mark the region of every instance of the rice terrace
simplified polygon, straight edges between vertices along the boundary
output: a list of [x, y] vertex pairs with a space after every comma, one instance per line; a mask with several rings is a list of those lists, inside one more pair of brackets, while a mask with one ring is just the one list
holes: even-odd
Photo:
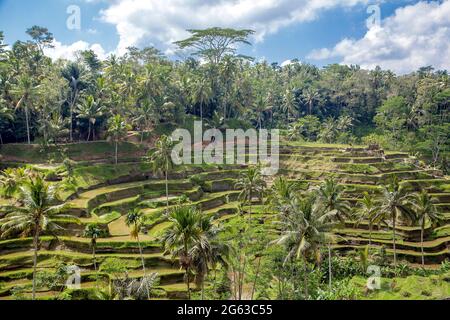
[[[0, 33], [0, 300], [450, 300], [450, 180], [449, 175], [450, 137], [450, 78], [445, 66], [428, 61], [412, 70], [400, 70], [390, 66], [333, 62], [319, 65], [294, 59], [280, 65], [252, 56], [252, 46], [259, 48], [258, 27], [244, 29], [225, 27], [183, 28], [182, 37], [168, 44], [177, 55], [149, 44], [132, 43], [122, 52], [100, 53], [91, 45], [65, 57], [53, 55], [61, 45], [47, 27], [32, 26], [16, 40], [8, 36], [9, 27]], [[450, 1], [431, 2], [413, 1], [403, 6], [450, 12]], [[381, 28], [387, 29], [404, 11], [399, 8]]]

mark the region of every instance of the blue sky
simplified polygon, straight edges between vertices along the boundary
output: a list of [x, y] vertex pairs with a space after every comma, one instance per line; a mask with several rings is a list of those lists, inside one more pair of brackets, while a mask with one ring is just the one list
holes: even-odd
[[[33, 25], [45, 26], [53, 33], [57, 42], [55, 49], [47, 53], [54, 58], [71, 58], [76, 50], [91, 48], [103, 57], [111, 53], [122, 54], [127, 46], [133, 45], [140, 47], [154, 45], [170, 56], [176, 57], [172, 42], [184, 38], [186, 29], [219, 26], [239, 28], [250, 28], [257, 31], [252, 48], [242, 48], [243, 52], [257, 58], [280, 63], [294, 58], [320, 65], [336, 62], [350, 64], [359, 64], [372, 69], [376, 64], [404, 74], [424, 65], [433, 65], [438, 69], [449, 69], [450, 53], [450, 0], [428, 2], [405, 0], [383, 1], [357, 0], [263, 0], [259, 1], [247, 0], [63, 0], [0, 0], [0, 30], [4, 31], [7, 43], [27, 39], [25, 29]], [[65, 24], [70, 15], [65, 12], [70, 5], [80, 6], [81, 30], [69, 30]], [[379, 25], [368, 29], [366, 22], [370, 15], [366, 10], [372, 4], [378, 4], [382, 19]]]

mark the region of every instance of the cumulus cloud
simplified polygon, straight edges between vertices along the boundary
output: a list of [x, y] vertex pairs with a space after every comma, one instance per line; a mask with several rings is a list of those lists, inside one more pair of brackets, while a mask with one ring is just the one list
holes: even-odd
[[167, 0], [115, 0], [106, 9], [101, 12], [101, 16], [104, 21], [115, 25], [120, 38], [117, 52], [122, 55], [129, 46], [159, 45], [168, 50], [167, 52], [173, 52], [172, 43], [187, 36], [186, 29], [205, 28], [213, 26], [240, 28], [250, 28], [256, 31], [255, 40], [262, 41], [266, 35], [275, 33], [282, 28], [297, 23], [314, 20], [324, 10], [340, 7], [351, 7], [361, 3], [368, 4], [369, 0], [268, 0]]
[[362, 39], [344, 39], [330, 49], [325, 48], [313, 51], [309, 54], [308, 58], [317, 60], [335, 58], [341, 59], [343, 64], [358, 64], [365, 68], [372, 69], [378, 65], [383, 68], [390, 69], [402, 74], [410, 72], [424, 66], [431, 65], [438, 69], [450, 69], [450, 0], [445, 0], [441, 2], [420, 2], [397, 9], [393, 15], [382, 21], [381, 25], [370, 28]]
[[89, 50], [93, 50], [97, 55], [101, 59], [105, 59], [108, 55], [100, 44], [92, 44], [92, 45], [87, 42], [83, 41], [79, 41], [69, 45], [63, 44], [55, 39], [53, 43], [54, 48], [46, 48], [44, 51], [45, 54], [54, 60], [61, 59], [73, 60], [76, 58], [76, 54], [80, 51]]

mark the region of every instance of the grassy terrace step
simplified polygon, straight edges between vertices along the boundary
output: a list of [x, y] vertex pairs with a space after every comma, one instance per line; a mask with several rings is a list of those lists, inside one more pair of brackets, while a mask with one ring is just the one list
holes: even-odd
[[[82, 215], [87, 214], [96, 207], [104, 203], [110, 202], [132, 197], [141, 194], [152, 191], [157, 191], [165, 189], [165, 182], [161, 181], [138, 181], [140, 182], [135, 182], [109, 186], [89, 191], [83, 193], [76, 199], [69, 202], [72, 207], [71, 211], [76, 210]], [[172, 179], [169, 183], [169, 188], [175, 190], [189, 190], [193, 188], [192, 183], [186, 180], [177, 181]]]
[[[53, 249], [62, 246], [67, 249], [88, 254], [92, 252], [92, 249], [90, 245], [90, 239], [70, 237], [59, 237], [58, 240], [53, 237], [41, 237], [41, 249], [46, 250]], [[112, 238], [102, 239], [97, 239], [97, 253], [139, 253], [138, 248], [138, 243], [135, 241], [130, 241], [129, 235], [126, 240], [120, 240]], [[32, 249], [32, 238], [22, 238], [20, 239], [16, 239], [0, 241], [0, 251], [4, 254], [11, 252], [23, 251]], [[153, 241], [141, 241], [141, 247], [145, 253], [158, 253], [162, 251], [159, 244]]]
[[[38, 266], [45, 268], [54, 267], [57, 261], [72, 263], [84, 268], [93, 268], [93, 260], [92, 255], [65, 251], [40, 251], [38, 257]], [[33, 254], [32, 250], [27, 252], [19, 252], [11, 254], [2, 255], [0, 258], [0, 270], [10, 270], [26, 268], [32, 268], [32, 262]], [[141, 264], [141, 258], [139, 254], [97, 254], [96, 259], [97, 263], [100, 264], [108, 258], [115, 258], [126, 261], [129, 268], [138, 268]], [[172, 267], [174, 262], [161, 254], [160, 252], [155, 254], [144, 254], [143, 256], [147, 267]]]
[[[437, 252], [424, 252], [425, 260], [425, 264], [435, 264], [440, 263], [444, 261], [450, 257], [450, 249], [447, 248]], [[403, 258], [411, 262], [416, 263], [420, 263], [422, 255], [420, 251], [396, 249], [398, 258]], [[367, 245], [354, 245], [341, 244], [337, 245], [332, 245], [333, 250], [345, 251], [354, 250], [359, 250]], [[385, 249], [387, 254], [389, 254], [392, 258], [393, 254], [393, 249], [378, 245], [372, 245], [373, 249], [381, 250], [383, 248]]]

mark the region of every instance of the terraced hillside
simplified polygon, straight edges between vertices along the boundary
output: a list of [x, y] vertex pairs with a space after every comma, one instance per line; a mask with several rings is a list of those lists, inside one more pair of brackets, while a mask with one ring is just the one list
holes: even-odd
[[[158, 273], [160, 277], [159, 298], [186, 298], [186, 287], [178, 263], [163, 255], [158, 239], [170, 225], [165, 215], [166, 198], [164, 181], [150, 172], [148, 165], [134, 162], [120, 164], [118, 168], [107, 164], [97, 164], [93, 179], [85, 179], [76, 193], [66, 195], [71, 207], [69, 213], [79, 221], [60, 221], [65, 230], [59, 231], [59, 238], [46, 234], [42, 240], [37, 266], [41, 270], [52, 270], [61, 262], [75, 264], [81, 268], [82, 286], [73, 296], [81, 298], [92, 298], [92, 290], [95, 286], [95, 276], [90, 239], [83, 238], [83, 232], [88, 224], [97, 223], [108, 235], [98, 240], [96, 262], [100, 265], [110, 257], [124, 261], [130, 271], [129, 277], [142, 277], [141, 262], [138, 245], [130, 236], [130, 231], [125, 222], [125, 214], [132, 208], [140, 208], [145, 214], [145, 232], [140, 237], [145, 264], [148, 270]], [[280, 148], [281, 169], [279, 173], [299, 182], [304, 191], [333, 175], [345, 188], [347, 200], [354, 205], [364, 192], [379, 193], [382, 185], [394, 176], [398, 177], [401, 184], [414, 191], [425, 189], [440, 201], [438, 206], [447, 218], [437, 229], [427, 225], [424, 245], [427, 264], [432, 267], [450, 257], [450, 181], [438, 171], [426, 168], [406, 154], [371, 150], [361, 147], [297, 144]], [[235, 188], [237, 179], [246, 166], [218, 166], [206, 165], [176, 168], [169, 178], [169, 206], [189, 202], [201, 208], [204, 214], [213, 216], [217, 222], [226, 225], [247, 207], [240, 208], [238, 198], [240, 191]], [[13, 299], [17, 287], [30, 285], [32, 272], [32, 238], [18, 238], [0, 241], [0, 299]], [[420, 262], [420, 227], [401, 225], [397, 227], [397, 251], [400, 258], [412, 264]], [[334, 231], [341, 236], [334, 248], [344, 253], [367, 245], [369, 240], [367, 221], [356, 225], [354, 221], [348, 221], [345, 227]], [[392, 232], [388, 226], [376, 226], [372, 234], [373, 247], [385, 247], [388, 254], [392, 254]], [[266, 228], [273, 229], [272, 221], [277, 217], [255, 200], [252, 212]], [[52, 299], [58, 290], [43, 288], [38, 295], [40, 299]], [[84, 174], [93, 168], [88, 165], [76, 168]], [[6, 205], [8, 200], [2, 199], [0, 204]], [[100, 272], [100, 276], [106, 279], [108, 275]], [[269, 186], [274, 177], [268, 177]]]

